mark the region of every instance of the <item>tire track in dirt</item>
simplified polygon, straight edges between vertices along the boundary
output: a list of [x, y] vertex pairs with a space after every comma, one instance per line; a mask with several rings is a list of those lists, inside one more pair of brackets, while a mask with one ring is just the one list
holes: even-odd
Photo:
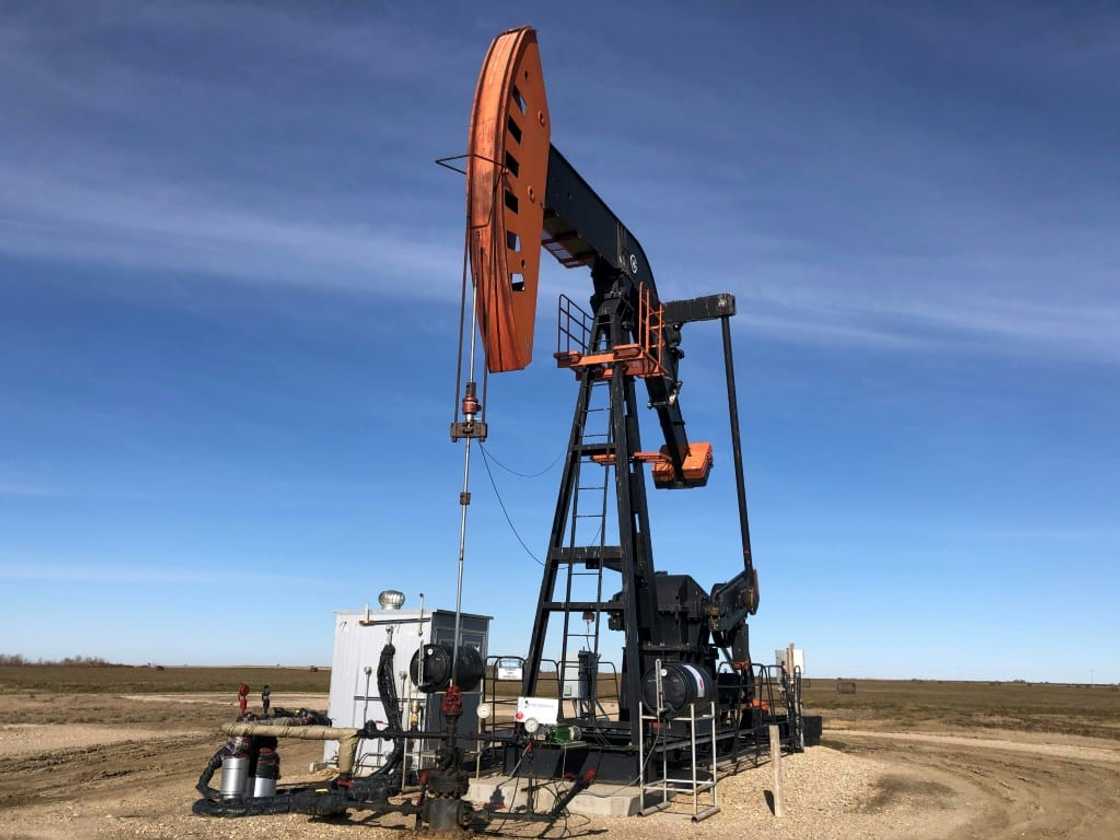
[[130, 786], [137, 775], [185, 773], [190, 766], [201, 769], [216, 747], [214, 736], [203, 733], [187, 733], [139, 741], [134, 740], [14, 756], [0, 761], [0, 809], [52, 801], [63, 801]]
[[973, 815], [964, 827], [954, 830], [946, 840], [1057, 840], [1111, 840], [1120, 836], [1120, 762], [1116, 751], [1108, 748], [1022, 742], [933, 734], [837, 730], [828, 732], [827, 741], [832, 746], [922, 770], [932, 783], [947, 785], [957, 790]]

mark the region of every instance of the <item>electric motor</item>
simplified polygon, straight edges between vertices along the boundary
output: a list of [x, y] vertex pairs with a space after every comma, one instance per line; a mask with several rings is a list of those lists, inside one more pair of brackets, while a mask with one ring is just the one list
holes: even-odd
[[[707, 667], [677, 662], [661, 664], [661, 708], [674, 716], [692, 704], [712, 701], [716, 694], [716, 682]], [[643, 680], [643, 702], [648, 710], [656, 710], [658, 706], [657, 685], [657, 672], [655, 668], [648, 673]]]
[[[449, 687], [451, 680], [452, 657], [451, 646], [443, 644], [427, 644], [415, 653], [410, 664], [410, 674], [413, 684], [423, 692], [443, 691]], [[474, 648], [466, 645], [460, 647], [456, 665], [455, 683], [462, 691], [471, 691], [478, 687], [484, 675], [485, 666], [480, 653]]]

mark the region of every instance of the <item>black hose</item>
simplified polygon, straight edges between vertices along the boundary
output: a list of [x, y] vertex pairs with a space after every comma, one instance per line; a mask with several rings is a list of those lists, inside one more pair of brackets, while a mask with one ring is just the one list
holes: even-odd
[[219, 792], [210, 787], [209, 783], [212, 778], [215, 771], [222, 766], [223, 759], [228, 753], [228, 746], [225, 745], [212, 755], [200, 776], [196, 784], [196, 788], [202, 796], [208, 800], [216, 799], [219, 795]]
[[237, 817], [292, 813], [302, 813], [318, 816], [332, 816], [341, 814], [354, 805], [343, 793], [336, 791], [320, 792], [311, 788], [302, 788], [268, 797], [236, 797], [229, 799], [201, 799], [195, 802], [192, 808], [193, 814], [231, 818]]
[[[567, 808], [574, 799], [590, 785], [594, 778], [594, 774], [589, 774], [574, 781], [568, 789], [557, 797], [552, 808], [548, 812], [520, 811], [516, 810], [498, 811], [489, 806], [481, 810], [480, 815], [487, 820], [501, 820], [501, 828], [508, 821], [553, 824], [564, 816]], [[516, 798], [516, 788], [513, 796]]]
[[[400, 707], [393, 668], [393, 658], [395, 654], [395, 647], [389, 642], [382, 648], [377, 671], [378, 690], [387, 721], [386, 730], [399, 732], [403, 729]], [[394, 737], [392, 751], [384, 763], [370, 775], [377, 776], [387, 776], [395, 770], [403, 760], [405, 747], [403, 738]], [[367, 730], [372, 722], [366, 722]]]
[[[230, 818], [273, 814], [302, 813], [318, 816], [334, 816], [355, 808], [381, 813], [396, 812], [407, 814], [415, 813], [416, 806], [409, 802], [394, 804], [388, 798], [400, 793], [400, 778], [392, 772], [398, 768], [403, 760], [405, 749], [400, 705], [393, 671], [394, 645], [388, 644], [382, 649], [377, 672], [378, 688], [387, 719], [386, 727], [380, 728], [372, 721], [366, 721], [363, 736], [368, 739], [392, 737], [393, 749], [385, 763], [368, 777], [351, 779], [344, 783], [332, 782], [326, 790], [320, 785], [291, 788], [268, 797], [239, 796], [223, 799], [218, 791], [209, 786], [213, 775], [231, 750], [227, 743], [210, 758], [195, 786], [203, 798], [195, 802], [192, 809], [195, 814]], [[295, 718], [305, 725], [331, 725], [331, 720], [322, 714], [302, 708], [295, 712], [274, 706], [270, 718]]]
[[251, 797], [239, 796], [226, 799], [206, 797], [195, 802], [191, 810], [197, 815], [231, 818], [292, 813], [302, 813], [315, 816], [333, 816], [342, 814], [351, 808], [372, 811], [376, 813], [400, 812], [406, 814], [414, 813], [414, 806], [408, 802], [394, 804], [389, 802], [389, 797], [396, 794], [396, 787], [388, 779], [371, 777], [356, 779], [346, 788], [334, 782], [325, 790], [319, 785], [304, 786], [283, 791], [269, 797]]
[[596, 776], [595, 770], [589, 770], [575, 780], [566, 792], [557, 799], [552, 809], [549, 811], [547, 816], [554, 821], [560, 817], [575, 797], [590, 786]]

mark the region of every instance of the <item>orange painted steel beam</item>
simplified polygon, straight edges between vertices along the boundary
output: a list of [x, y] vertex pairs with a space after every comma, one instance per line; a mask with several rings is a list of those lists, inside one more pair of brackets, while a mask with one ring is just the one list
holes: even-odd
[[[694, 442], [689, 443], [689, 450], [682, 464], [682, 470], [685, 481], [692, 486], [701, 486], [706, 483], [713, 464], [712, 446], [709, 442]], [[662, 447], [659, 451], [638, 451], [633, 454], [632, 460], [651, 464], [655, 486], [669, 485], [675, 478], [672, 462], [666, 447]], [[590, 455], [593, 462], [606, 466], [614, 464], [614, 456], [608, 453]]]
[[550, 124], [536, 33], [530, 26], [502, 32], [491, 44], [478, 77], [468, 137], [467, 180], [468, 245], [479, 323], [490, 373], [522, 369], [531, 363], [539, 276], [544, 202], [550, 146]]

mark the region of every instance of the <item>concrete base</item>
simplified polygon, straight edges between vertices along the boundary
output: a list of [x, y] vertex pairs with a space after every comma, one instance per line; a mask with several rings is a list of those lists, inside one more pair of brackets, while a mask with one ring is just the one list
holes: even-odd
[[[508, 776], [490, 776], [472, 780], [466, 798], [475, 805], [484, 806], [490, 803], [496, 789], [501, 786], [500, 795], [503, 799], [506, 810], [528, 805], [530, 791], [533, 795], [532, 808], [536, 811], [547, 811], [553, 806], [556, 797], [553, 791], [558, 787], [561, 793], [571, 782], [556, 783], [552, 780], [536, 780], [531, 792], [525, 778], [513, 780]], [[567, 810], [573, 814], [604, 817], [621, 817], [637, 815], [641, 808], [639, 788], [635, 785], [623, 787], [609, 784], [592, 784], [588, 789], [578, 794], [568, 806]]]

